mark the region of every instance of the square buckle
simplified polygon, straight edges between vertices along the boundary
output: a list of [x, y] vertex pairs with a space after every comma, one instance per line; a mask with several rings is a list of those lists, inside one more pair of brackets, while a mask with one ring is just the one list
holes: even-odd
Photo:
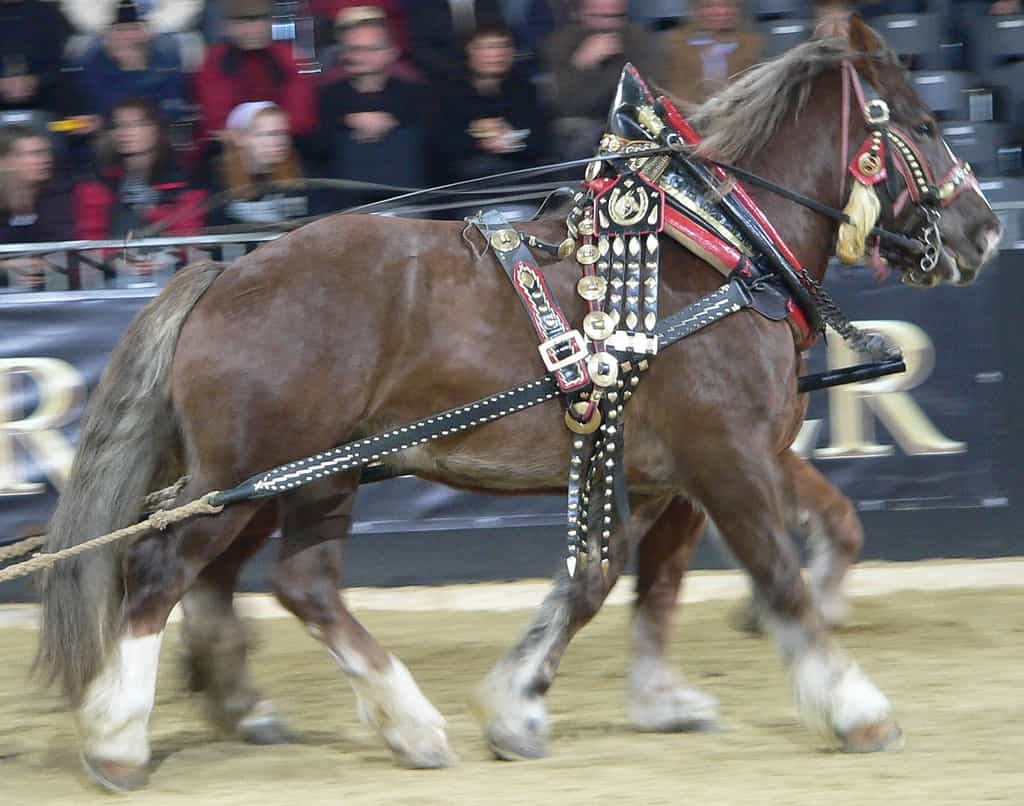
[[[588, 356], [588, 348], [583, 335], [576, 329], [567, 331], [540, 344], [538, 350], [546, 368], [550, 372], [555, 372], [565, 367], [585, 360]], [[561, 359], [555, 358], [555, 351], [564, 344], [572, 348], [571, 354]]]
[[619, 352], [629, 352], [635, 354], [641, 354], [656, 355], [659, 347], [657, 335], [618, 330], [605, 340], [606, 345]]

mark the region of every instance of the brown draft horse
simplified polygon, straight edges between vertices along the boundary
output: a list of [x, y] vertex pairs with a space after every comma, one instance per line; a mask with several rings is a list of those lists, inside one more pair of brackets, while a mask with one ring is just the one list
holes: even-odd
[[[90, 406], [72, 471], [51, 524], [48, 550], [58, 549], [136, 521], [145, 494], [186, 472], [191, 477], [180, 501], [233, 485], [254, 473], [494, 392], [542, 374], [531, 327], [493, 258], [467, 246], [460, 223], [345, 216], [316, 222], [226, 266], [203, 264], [187, 269], [137, 318], [118, 347]], [[594, 616], [635, 548], [638, 568], [628, 709], [641, 729], [674, 730], [714, 719], [715, 699], [684, 686], [664, 661], [673, 605], [706, 511], [713, 519], [764, 601], [803, 716], [851, 750], [881, 750], [901, 741], [889, 702], [832, 639], [803, 581], [786, 525], [782, 456], [794, 439], [806, 409], [796, 385], [802, 362], [789, 326], [743, 311], [659, 354], [630, 405], [625, 463], [632, 497], [632, 519], [615, 533], [608, 580], [590, 562], [571, 579], [562, 571], [524, 638], [493, 668], [475, 698], [489, 744], [503, 758], [542, 755], [548, 728], [544, 698], [571, 637]], [[183, 596], [190, 647], [222, 723], [255, 738], [273, 738], [274, 712], [250, 687], [231, 592], [238, 567], [262, 531], [257, 522], [279, 518], [284, 532], [274, 582], [277, 596], [332, 653], [358, 694], [360, 716], [376, 727], [401, 762], [414, 766], [440, 766], [452, 759], [442, 720], [401, 662], [380, 646], [346, 609], [339, 595], [342, 537], [348, 528], [359, 476], [351, 474], [321, 480], [270, 502], [249, 502], [109, 552], [84, 554], [45, 576], [39, 665], [60, 683], [76, 709], [88, 770], [108, 787], [126, 789], [144, 783], [158, 655], [167, 616]], [[720, 145], [720, 155], [791, 188], [840, 208], [841, 136], [841, 62], [848, 58], [888, 103], [938, 177], [951, 167], [951, 156], [895, 58], [859, 20], [844, 39], [816, 40], [747, 73], [701, 109], [694, 122]], [[559, 404], [551, 403], [394, 456], [396, 469], [457, 486], [525, 493], [563, 489], [570, 442]], [[963, 192], [941, 217], [946, 254], [934, 271], [941, 280], [964, 282], [993, 254], [1000, 226], [981, 194]], [[836, 235], [832, 222], [765, 193], [757, 199], [806, 268], [821, 278]], [[660, 296], [663, 311], [675, 311], [721, 284], [721, 276], [687, 252], [665, 240]], [[574, 293], [575, 264], [547, 265], [549, 282], [573, 322], [585, 313]], [[557, 242], [565, 230], [554, 222], [531, 225], [527, 230]], [[867, 131], [854, 113], [849, 138], [855, 149]]]

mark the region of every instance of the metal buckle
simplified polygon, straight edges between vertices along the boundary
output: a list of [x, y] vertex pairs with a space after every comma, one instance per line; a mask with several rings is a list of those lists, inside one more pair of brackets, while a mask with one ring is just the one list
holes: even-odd
[[[538, 350], [548, 372], [555, 372], [565, 367], [585, 360], [588, 355], [588, 349], [583, 335], [577, 330], [573, 329], [558, 335], [540, 344]], [[563, 345], [569, 345], [572, 349], [572, 354], [562, 359], [555, 358], [555, 351]]]
[[873, 125], [880, 125], [889, 122], [890, 118], [890, 111], [886, 101], [879, 99], [874, 99], [869, 101], [865, 104], [864, 113], [866, 122]]
[[619, 352], [631, 352], [635, 354], [643, 354], [656, 355], [658, 351], [658, 336], [621, 330], [617, 330], [605, 340], [605, 345]]

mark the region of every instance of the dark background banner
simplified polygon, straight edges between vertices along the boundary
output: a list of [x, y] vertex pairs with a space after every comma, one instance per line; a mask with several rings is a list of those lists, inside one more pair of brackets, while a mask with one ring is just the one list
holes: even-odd
[[[1022, 479], [1017, 463], [1023, 435], [1015, 420], [1022, 398], [1017, 301], [1024, 298], [1024, 256], [1006, 251], [972, 288], [918, 291], [890, 282], [878, 287], [867, 270], [832, 270], [829, 286], [849, 317], [882, 330], [904, 348], [911, 372], [867, 384], [815, 393], [797, 447], [858, 503], [870, 535], [865, 556], [904, 559], [944, 556], [995, 556], [1021, 553], [1017, 508]], [[71, 293], [11, 294], [0, 297], [0, 544], [43, 531], [69, 464], [85, 401], [115, 343], [134, 314], [153, 296], [149, 289]], [[478, 496], [407, 478], [364, 486], [357, 507], [350, 580], [354, 584], [402, 584], [547, 575], [557, 567], [562, 546], [562, 497]], [[811, 351], [809, 372], [858, 361], [835, 336]], [[698, 565], [719, 565], [720, 557], [704, 548]], [[248, 585], [259, 585], [259, 570], [248, 578]]]

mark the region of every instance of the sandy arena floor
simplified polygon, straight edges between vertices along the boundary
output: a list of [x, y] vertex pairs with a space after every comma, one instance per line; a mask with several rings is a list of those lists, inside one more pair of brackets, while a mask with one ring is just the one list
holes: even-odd
[[[356, 721], [353, 695], [322, 650], [289, 619], [269, 619], [252, 622], [260, 641], [253, 659], [256, 676], [298, 734], [297, 744], [268, 748], [250, 747], [216, 736], [201, 719], [199, 703], [184, 692], [176, 670], [177, 628], [166, 639], [151, 734], [155, 767], [150, 788], [123, 801], [148, 805], [315, 806], [322, 804], [768, 804], [772, 806], [1024, 803], [1024, 578], [1021, 587], [976, 591], [906, 592], [856, 599], [853, 620], [841, 639], [894, 702], [908, 740], [904, 752], [869, 756], [836, 754], [798, 723], [774, 649], [768, 641], [741, 636], [727, 626], [733, 602], [713, 601], [689, 605], [679, 625], [675, 656], [691, 681], [720, 697], [726, 730], [714, 735], [640, 735], [630, 731], [623, 706], [628, 608], [609, 606], [572, 645], [549, 699], [554, 727], [550, 759], [524, 764], [491, 761], [464, 698], [527, 621], [526, 612], [366, 612], [363, 620], [411, 669], [427, 695], [449, 719], [450, 737], [462, 761], [449, 770], [420, 772], [396, 768], [382, 745]], [[0, 805], [113, 803], [110, 796], [92, 789], [78, 770], [72, 722], [54, 698], [37, 694], [25, 680], [36, 636], [29, 628], [0, 628], [4, 672], [0, 687]]]

